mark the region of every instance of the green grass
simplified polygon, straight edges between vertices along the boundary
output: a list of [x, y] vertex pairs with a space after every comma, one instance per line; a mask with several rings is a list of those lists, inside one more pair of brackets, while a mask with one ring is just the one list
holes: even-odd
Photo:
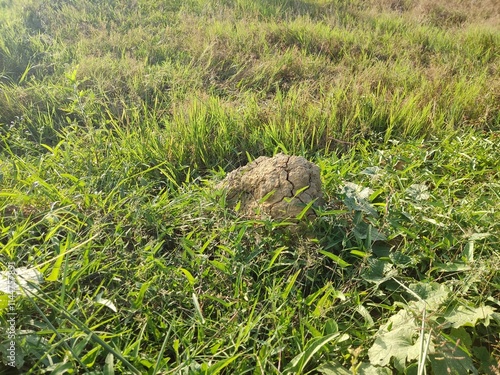
[[[165, 374], [281, 374], [500, 373], [500, 272], [500, 165], [500, 84], [499, 67], [500, 34], [494, 1], [469, 4], [420, 1], [134, 1], [0, 1], [0, 259], [3, 280], [12, 261], [21, 277], [27, 268], [37, 270], [45, 279], [16, 298], [16, 366], [20, 373]], [[326, 203], [313, 223], [243, 219], [226, 206], [225, 197], [214, 188], [225, 173], [253, 158], [279, 152], [306, 156], [321, 167]], [[0, 369], [9, 370], [9, 339], [2, 334], [0, 345]], [[9, 326], [7, 309], [0, 314], [2, 329]]]

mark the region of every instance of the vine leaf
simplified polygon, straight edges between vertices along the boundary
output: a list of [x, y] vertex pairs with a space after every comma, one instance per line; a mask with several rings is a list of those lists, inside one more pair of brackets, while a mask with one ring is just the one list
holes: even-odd
[[474, 327], [478, 320], [484, 320], [484, 325], [488, 326], [490, 317], [494, 314], [495, 311], [492, 307], [483, 305], [477, 308], [461, 305], [456, 308], [452, 310], [447, 314], [444, 317], [447, 321], [451, 323], [453, 328], [458, 328], [463, 326], [467, 326]]
[[377, 334], [376, 340], [368, 352], [370, 362], [372, 365], [385, 366], [390, 363], [391, 358], [394, 358], [394, 365], [398, 370], [403, 371], [405, 367], [406, 361], [416, 360], [419, 357], [420, 345], [418, 338], [419, 327], [413, 315], [404, 309], [390, 317], [387, 323], [380, 328]]

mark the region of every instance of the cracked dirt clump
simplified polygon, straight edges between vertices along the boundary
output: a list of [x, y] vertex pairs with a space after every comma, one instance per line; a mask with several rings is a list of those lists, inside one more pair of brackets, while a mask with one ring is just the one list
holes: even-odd
[[[252, 162], [229, 173], [226, 178], [217, 186], [226, 190], [226, 200], [230, 208], [234, 208], [241, 201], [239, 213], [250, 218], [256, 218], [267, 216], [275, 219], [286, 218], [294, 218], [301, 213], [306, 205], [315, 199], [315, 204], [321, 204], [322, 198], [320, 171], [319, 167], [302, 157], [279, 154], [271, 158], [262, 156]], [[310, 208], [305, 214], [310, 218], [315, 216], [314, 210]]]

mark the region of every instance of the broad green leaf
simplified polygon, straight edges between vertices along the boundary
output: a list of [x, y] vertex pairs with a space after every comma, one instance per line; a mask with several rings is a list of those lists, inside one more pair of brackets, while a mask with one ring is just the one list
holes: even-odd
[[450, 289], [445, 285], [434, 282], [424, 283], [418, 283], [412, 284], [408, 287], [412, 291], [423, 300], [424, 299], [427, 310], [432, 311], [436, 310], [447, 301], [451, 294]]
[[465, 246], [463, 251], [463, 255], [465, 259], [469, 262], [473, 262], [474, 260], [474, 242], [473, 240], [469, 240], [467, 244]]
[[370, 224], [361, 221], [356, 225], [354, 229], [354, 233], [358, 239], [363, 240], [368, 239], [370, 243], [377, 241], [384, 241], [388, 239], [384, 234], [380, 232]]
[[342, 192], [345, 196], [344, 200], [344, 204], [351, 210], [356, 211], [361, 211], [369, 214], [374, 217], [378, 217], [378, 213], [369, 202], [370, 195], [373, 193], [373, 190], [369, 188], [364, 188], [354, 183], [348, 182], [342, 187]]
[[465, 328], [461, 327], [456, 329], [454, 328], [451, 329], [450, 336], [455, 342], [459, 343], [461, 347], [465, 347], [467, 349], [465, 350], [470, 350], [472, 346], [473, 342], [472, 338], [471, 337]]
[[474, 367], [472, 359], [456, 345], [448, 342], [444, 345], [445, 346], [440, 348], [439, 353], [432, 354], [429, 356], [433, 375], [434, 374], [443, 374], [456, 375], [469, 374], [471, 373], [478, 374], [477, 369]]
[[330, 334], [337, 333], [338, 331], [338, 325], [335, 320], [334, 320], [330, 318], [330, 319], [327, 320], [325, 324], [325, 332], [326, 334]]
[[351, 182], [346, 182], [344, 186], [343, 185], [342, 190], [346, 195], [353, 196], [354, 196], [359, 199], [368, 199], [369, 197], [373, 192], [373, 190], [369, 188], [361, 186]]
[[361, 276], [364, 280], [377, 284], [381, 284], [391, 278], [397, 274], [397, 272], [389, 262], [378, 259], [369, 258], [367, 261], [368, 265], [362, 273]]
[[478, 347], [476, 346], [472, 349], [474, 356], [479, 360], [481, 373], [487, 374], [490, 373], [491, 369], [498, 366], [499, 364], [498, 360], [495, 357], [486, 347]]
[[444, 317], [447, 321], [451, 323], [453, 328], [458, 328], [463, 326], [467, 326], [474, 327], [477, 323], [478, 320], [485, 320], [484, 324], [487, 326], [489, 324], [489, 320], [491, 316], [495, 311], [492, 307], [485, 305], [475, 308], [461, 305], [457, 308], [452, 310], [447, 313]]
[[[14, 358], [10, 357], [12, 353], [10, 352], [11, 348], [10, 344], [10, 340], [7, 340], [8, 336], [6, 331], [2, 326], [2, 335], [1, 337], [4, 342], [0, 347], [0, 357], [3, 357], [2, 365], [1, 366], [3, 371], [0, 372], [2, 374], [10, 373], [15, 374], [20, 373], [16, 371], [15, 372], [15, 368], [19, 369], [23, 367], [25, 361], [24, 360], [25, 352], [19, 348], [18, 342], [14, 351]], [[11, 367], [12, 372], [5, 371], [9, 367]]]
[[369, 176], [373, 178], [377, 178], [380, 177], [379, 173], [384, 170], [377, 166], [372, 166], [364, 169], [364, 170], [358, 173]]
[[216, 268], [223, 272], [226, 272], [227, 270], [227, 265], [217, 260], [210, 260], [210, 264], [211, 264]]
[[389, 257], [395, 266], [400, 266], [404, 266], [402, 267], [410, 266], [412, 261], [412, 258], [398, 251], [397, 251], [389, 253]]
[[418, 340], [419, 332], [420, 327], [415, 320], [414, 316], [406, 310], [402, 309], [396, 314], [390, 317], [387, 323], [380, 327], [373, 345], [368, 351], [369, 358], [372, 365], [381, 366], [387, 366], [390, 362], [391, 358], [394, 358], [396, 368], [400, 369], [404, 368], [407, 361], [415, 360], [419, 357], [420, 349], [420, 344]]

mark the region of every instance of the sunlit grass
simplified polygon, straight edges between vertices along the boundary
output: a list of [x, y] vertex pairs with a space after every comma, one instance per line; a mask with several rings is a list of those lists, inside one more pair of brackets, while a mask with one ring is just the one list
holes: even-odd
[[[16, 365], [22, 373], [259, 374], [334, 374], [453, 372], [499, 373], [499, 272], [499, 100], [498, 53], [500, 36], [490, 2], [464, 9], [463, 5], [421, 1], [128, 1], [0, 1], [0, 257], [2, 282], [9, 262], [13, 262], [21, 278], [25, 268], [42, 273], [44, 281], [31, 287], [39, 291], [16, 298]], [[326, 202], [315, 221], [301, 223], [243, 219], [230, 209], [215, 186], [225, 173], [253, 158], [282, 152], [306, 156], [321, 167]], [[9, 367], [7, 338], [1, 337], [1, 366]], [[1, 313], [1, 327], [7, 327], [7, 314]], [[395, 332], [406, 341], [394, 345]]]

